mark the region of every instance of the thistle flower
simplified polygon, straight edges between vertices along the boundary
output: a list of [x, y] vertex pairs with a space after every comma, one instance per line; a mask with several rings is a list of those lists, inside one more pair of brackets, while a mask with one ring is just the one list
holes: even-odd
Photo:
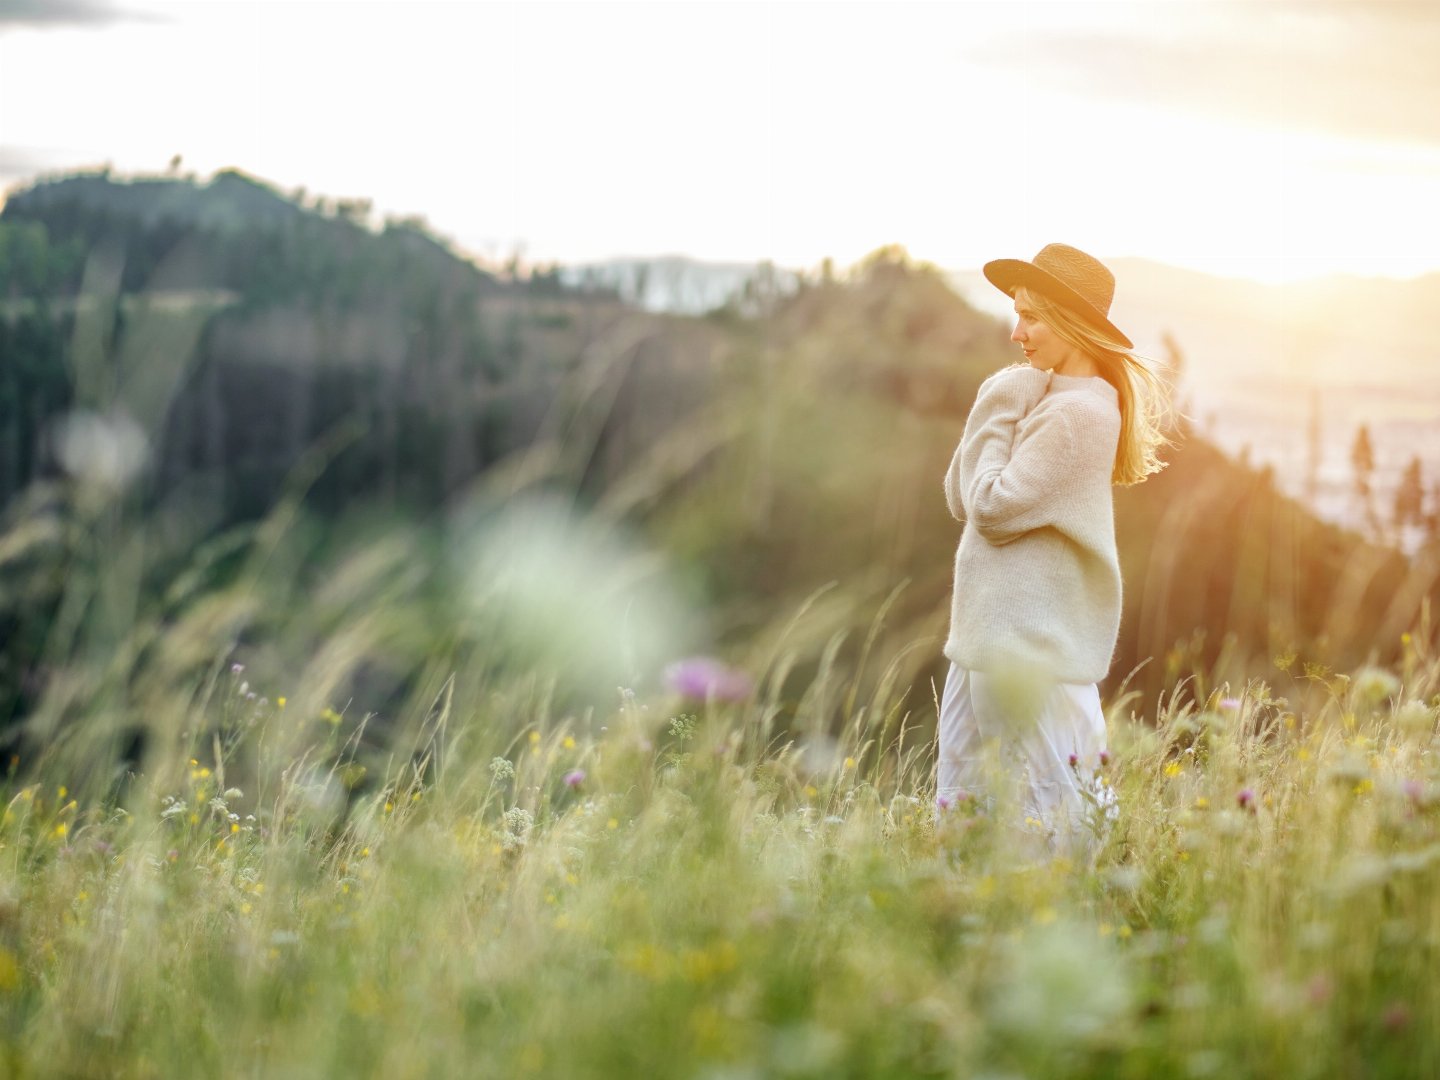
[[712, 658], [694, 657], [673, 663], [664, 672], [664, 683], [670, 691], [688, 699], [699, 700], [738, 701], [748, 697], [752, 689], [751, 681], [746, 674]]
[[1078, 754], [1071, 752], [1068, 756], [1067, 760], [1069, 766], [1072, 770], [1076, 768], [1079, 762]]
[[1255, 808], [1255, 795], [1252, 789], [1248, 788], [1241, 789], [1236, 795], [1237, 803], [1241, 809], [1254, 812]]
[[564, 779], [564, 783], [573, 790], [577, 788], [586, 780], [586, 773], [580, 769], [575, 769], [565, 775]]

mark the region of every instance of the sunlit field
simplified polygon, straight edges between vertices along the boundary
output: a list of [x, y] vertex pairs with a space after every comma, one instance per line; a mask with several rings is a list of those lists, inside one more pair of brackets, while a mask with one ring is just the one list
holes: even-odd
[[[771, 267], [718, 309], [692, 317], [642, 311], [605, 286], [566, 286], [557, 268], [478, 266], [412, 221], [377, 224], [230, 170], [208, 182], [78, 176], [7, 201], [0, 244], [0, 1077], [1049, 1077], [1402, 1076], [1440, 1073], [1440, 767], [1440, 653], [1429, 611], [1440, 594], [1440, 509], [1416, 479], [1415, 557], [1317, 519], [1273, 473], [1230, 458], [1178, 419], [1164, 472], [1115, 496], [1126, 609], [1105, 696], [1114, 818], [1095, 813], [1083, 843], [1054, 849], [1005, 802], [934, 799], [935, 727], [957, 526], [940, 483], [982, 378], [1015, 359], [1007, 331], [897, 246], [779, 287]], [[1017, 716], [1036, 687], [1013, 685]]]
[[[4, 1074], [16, 1076], [1209, 1076], [1428, 1075], [1440, 1062], [1440, 990], [1433, 976], [1440, 924], [1440, 784], [1434, 755], [1440, 662], [1408, 635], [1399, 669], [1333, 672], [1280, 656], [1269, 680], [1231, 686], [1186, 676], [1158, 703], [1125, 692], [1108, 701], [1112, 752], [1105, 773], [1121, 809], [1088, 856], [1056, 857], [968, 801], [938, 809], [932, 797], [934, 700], [896, 684], [886, 656], [839, 662], [833, 641], [791, 699], [808, 610], [790, 611], [762, 646], [725, 662], [680, 658], [643, 691], [620, 686], [602, 703], [569, 708], [562, 669], [494, 662], [497, 638], [432, 635], [433, 611], [406, 593], [406, 546], [368, 545], [303, 602], [274, 569], [289, 536], [273, 521], [255, 535], [247, 570], [169, 619], [162, 603], [126, 631], [117, 650], [55, 671], [38, 715], [56, 723], [34, 761], [11, 759], [0, 838], [0, 977]], [[402, 657], [424, 640], [411, 691], [383, 718], [336, 697], [376, 642]], [[235, 625], [259, 618], [243, 656], [222, 644]], [[144, 753], [123, 761], [124, 732], [138, 723]]]

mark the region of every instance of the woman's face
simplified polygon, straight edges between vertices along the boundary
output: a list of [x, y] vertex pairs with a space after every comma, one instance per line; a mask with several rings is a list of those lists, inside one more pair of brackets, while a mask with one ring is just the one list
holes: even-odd
[[1010, 339], [1020, 345], [1027, 359], [1032, 366], [1043, 370], [1070, 369], [1077, 367], [1081, 357], [1080, 351], [1057, 335], [1050, 327], [1039, 318], [1031, 307], [1027, 291], [1023, 288], [1018, 288], [1015, 293], [1014, 309], [1018, 320]]

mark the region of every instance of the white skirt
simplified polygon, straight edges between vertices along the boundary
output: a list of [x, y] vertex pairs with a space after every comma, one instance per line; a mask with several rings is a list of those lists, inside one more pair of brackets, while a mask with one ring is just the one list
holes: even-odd
[[946, 678], [939, 719], [937, 769], [937, 804], [942, 814], [971, 798], [981, 807], [1043, 834], [1054, 849], [1092, 838], [1115, 816], [1115, 796], [1103, 768], [1107, 761], [1105, 719], [1096, 684], [1053, 683], [1046, 687], [962, 668], [952, 663]]

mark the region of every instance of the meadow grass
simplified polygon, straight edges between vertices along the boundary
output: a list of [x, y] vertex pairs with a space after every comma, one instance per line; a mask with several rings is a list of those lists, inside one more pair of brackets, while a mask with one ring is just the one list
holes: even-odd
[[8, 778], [0, 848], [0, 1071], [13, 1076], [993, 1076], [1428, 1075], [1440, 1064], [1440, 993], [1432, 976], [1440, 937], [1440, 779], [1434, 755], [1440, 666], [1414, 641], [1402, 672], [1277, 674], [1284, 686], [1219, 687], [1197, 702], [1182, 689], [1146, 720], [1123, 695], [1108, 706], [1118, 816], [1089, 859], [1037, 858], [1016, 852], [1012, 834], [968, 804], [938, 811], [933, 800], [933, 715], [896, 719], [902, 689], [885, 682], [865, 701], [833, 656], [804, 696], [844, 714], [835, 734], [778, 732], [773, 680], [744, 702], [688, 702], [666, 693], [617, 695], [613, 708], [557, 714], [545, 679], [445, 680], [412, 736], [366, 741], [366, 719], [306, 706], [218, 661], [187, 743], [156, 747], [173, 768], [148, 767], [116, 796], [78, 797], [47, 763]]

